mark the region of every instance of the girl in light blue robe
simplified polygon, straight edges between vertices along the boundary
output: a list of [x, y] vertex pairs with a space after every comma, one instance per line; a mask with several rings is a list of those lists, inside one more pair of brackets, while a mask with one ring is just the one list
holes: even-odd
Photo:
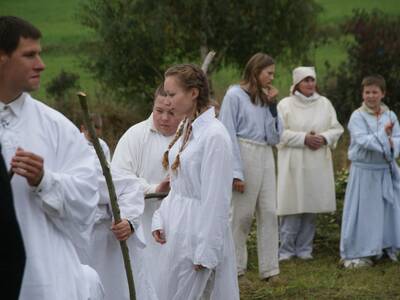
[[[400, 129], [396, 115], [385, 105], [379, 101], [377, 108], [378, 113], [369, 106], [366, 100], [365, 91], [369, 87], [363, 84], [363, 93], [364, 103], [360, 108], [353, 112], [348, 125], [351, 137], [351, 142], [348, 153], [349, 159], [352, 163], [346, 192], [341, 232], [340, 253], [346, 267], [359, 267], [373, 264], [369, 257], [381, 257], [384, 252], [393, 260], [397, 261], [397, 254], [400, 247], [400, 172], [395, 159], [399, 156], [400, 146]], [[378, 85], [374, 85], [382, 90], [382, 99], [386, 90]]]

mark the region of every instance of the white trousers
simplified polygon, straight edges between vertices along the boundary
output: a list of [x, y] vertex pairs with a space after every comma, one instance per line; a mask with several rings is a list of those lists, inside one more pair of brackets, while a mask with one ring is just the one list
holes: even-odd
[[288, 259], [295, 256], [303, 259], [312, 255], [313, 247], [313, 241], [315, 234], [315, 227], [316, 214], [310, 213], [302, 213], [304, 214], [285, 215], [280, 217], [280, 244], [279, 255], [280, 259]]
[[238, 275], [242, 275], [247, 270], [247, 259], [248, 259], [246, 242], [250, 231], [254, 215], [256, 212], [257, 230], [257, 248], [258, 254], [259, 274], [261, 278], [267, 278], [279, 274], [278, 249], [278, 224], [276, 212], [276, 186], [275, 163], [271, 146], [261, 144], [247, 140], [239, 139], [241, 157], [244, 171], [245, 183], [245, 193], [233, 192], [232, 201], [232, 210], [231, 221], [236, 253]]

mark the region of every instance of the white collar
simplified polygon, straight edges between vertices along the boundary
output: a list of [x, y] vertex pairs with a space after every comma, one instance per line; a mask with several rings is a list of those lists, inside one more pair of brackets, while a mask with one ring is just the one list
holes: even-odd
[[309, 103], [316, 101], [320, 96], [317, 92], [315, 92], [310, 96], [308, 97], [304, 95], [298, 91], [296, 91], [295, 90], [294, 95], [298, 97], [302, 102]]
[[7, 104], [0, 102], [0, 111], [5, 110], [7, 106], [18, 118], [20, 116], [26, 97], [30, 94], [24, 93], [23, 92], [20, 96], [11, 102]]
[[193, 136], [196, 136], [197, 132], [200, 132], [201, 128], [205, 126], [211, 120], [215, 118], [215, 110], [213, 106], [210, 107], [210, 108], [205, 111], [194, 120], [192, 124], [192, 130]]

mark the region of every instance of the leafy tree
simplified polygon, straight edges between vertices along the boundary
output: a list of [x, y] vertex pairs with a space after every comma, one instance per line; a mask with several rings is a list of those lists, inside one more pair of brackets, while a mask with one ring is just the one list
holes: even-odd
[[361, 92], [361, 82], [364, 76], [375, 74], [380, 74], [386, 79], [387, 87], [387, 92], [384, 101], [390, 108], [398, 113], [400, 112], [400, 104], [398, 100], [400, 97], [400, 44], [399, 40], [400, 34], [400, 17], [392, 17], [378, 10], [368, 13], [363, 10], [356, 10], [351, 18], [346, 22], [342, 26], [343, 33], [350, 35], [355, 39], [347, 46], [348, 60], [336, 70], [331, 70], [325, 79], [327, 96], [331, 99], [337, 111], [338, 116], [342, 123], [347, 123], [352, 111], [359, 107], [362, 101]]
[[76, 74], [71, 72], [67, 72], [63, 70], [61, 70], [61, 72], [48, 83], [46, 87], [46, 91], [49, 96], [57, 100], [63, 100], [66, 96], [67, 92], [71, 90], [72, 88], [76, 88], [79, 87], [79, 75]]
[[86, 0], [82, 7], [80, 15], [82, 23], [95, 31], [97, 35], [97, 39], [89, 54], [90, 59], [88, 65], [98, 78], [123, 98], [133, 100], [144, 99], [152, 94], [154, 87], [161, 81], [164, 70], [170, 65], [177, 62], [192, 61], [200, 63], [210, 49], [215, 50], [217, 55], [209, 69], [210, 73], [220, 66], [222, 62], [242, 66], [251, 55], [259, 51], [263, 51], [281, 59], [293, 59], [297, 61], [306, 56], [308, 50], [317, 36], [317, 15], [321, 8], [312, 0], [250, 0], [188, 0], [184, 1], [152, 0]]

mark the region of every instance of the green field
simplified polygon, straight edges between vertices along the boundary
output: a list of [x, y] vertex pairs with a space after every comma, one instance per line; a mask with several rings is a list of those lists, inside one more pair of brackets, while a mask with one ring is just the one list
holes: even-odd
[[[321, 223], [318, 232], [314, 260], [309, 262], [294, 260], [281, 264], [280, 281], [271, 283], [263, 282], [258, 279], [254, 236], [250, 239], [249, 264], [249, 271], [240, 281], [242, 299], [400, 299], [400, 289], [399, 285], [400, 271], [400, 266], [385, 260], [370, 269], [354, 270], [343, 270], [339, 265], [339, 251], [338, 247], [339, 225], [326, 228], [326, 223]], [[43, 49], [43, 57], [47, 67], [43, 75], [43, 87], [62, 70], [79, 73], [81, 87], [91, 93], [98, 89], [98, 85], [87, 70], [82, 67], [80, 45], [89, 41], [93, 36], [93, 32], [81, 26], [76, 16], [81, 0], [0, 0], [0, 15], [16, 15], [27, 19], [35, 24], [42, 30], [44, 37], [42, 41]], [[319, 24], [337, 26], [352, 14], [352, 9], [361, 8], [369, 10], [377, 8], [394, 15], [400, 15], [400, 1], [396, 0], [316, 0], [324, 9], [319, 18]], [[346, 38], [342, 37], [336, 40], [332, 39], [329, 43], [315, 50], [312, 56], [320, 79], [325, 71], [324, 62], [328, 61], [332, 66], [337, 66], [346, 59], [345, 43]], [[238, 80], [240, 76], [240, 71], [230, 66], [226, 66], [213, 75], [213, 79], [217, 100], [222, 97], [227, 87]], [[291, 71], [293, 67], [278, 62], [275, 84], [281, 90], [281, 96], [287, 95], [291, 79]], [[335, 154], [345, 163], [344, 147]], [[35, 95], [42, 99], [46, 99], [45, 89], [43, 88]]]

